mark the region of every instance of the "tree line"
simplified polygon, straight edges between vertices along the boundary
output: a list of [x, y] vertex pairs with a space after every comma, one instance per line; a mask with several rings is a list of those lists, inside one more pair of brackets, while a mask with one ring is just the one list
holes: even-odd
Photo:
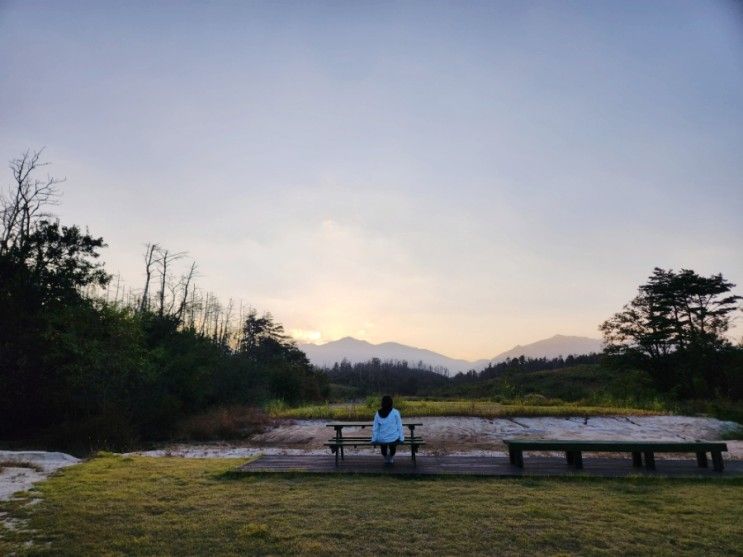
[[48, 439], [47, 446], [63, 442], [87, 449], [102, 447], [121, 448], [171, 436], [182, 419], [221, 405], [261, 403], [271, 399], [282, 399], [289, 403], [326, 398], [327, 377], [317, 372], [270, 314], [259, 315], [253, 308], [235, 313], [233, 304], [221, 305], [214, 295], [200, 293], [195, 286], [196, 266], [191, 264], [184, 275], [174, 273], [174, 263], [184, 256], [153, 243], [147, 246], [145, 257], [145, 283], [140, 293], [124, 292], [117, 283], [112, 297], [112, 279], [99, 259], [105, 241], [74, 225], [64, 226], [50, 212], [57, 202], [59, 179], [37, 177], [44, 166], [39, 152], [27, 152], [11, 162], [12, 183], [0, 200], [0, 439]]
[[383, 360], [375, 357], [365, 362], [351, 363], [345, 359], [321, 370], [328, 378], [329, 382], [346, 386], [353, 388], [356, 395], [364, 395], [386, 393], [393, 393], [401, 395], [414, 395], [447, 385], [449, 381], [448, 377], [443, 374], [444, 370], [425, 365], [421, 362], [413, 366], [409, 365], [407, 361]]
[[501, 362], [491, 362], [482, 371], [472, 370], [466, 372], [460, 372], [451, 378], [453, 384], [471, 383], [495, 378], [507, 372], [527, 372], [559, 369], [584, 364], [596, 364], [602, 360], [602, 354], [588, 354], [584, 355], [570, 355], [566, 357], [560, 356], [552, 358], [543, 357], [537, 358], [526, 357], [522, 355], [514, 358], [508, 358]]
[[472, 370], [451, 376], [446, 368], [429, 366], [420, 361], [412, 367], [407, 361], [385, 360], [374, 358], [364, 362], [352, 363], [345, 359], [331, 367], [324, 367], [320, 370], [326, 374], [330, 383], [352, 388], [355, 396], [389, 393], [408, 396], [423, 395], [447, 395], [447, 391], [458, 392], [457, 386], [470, 385], [477, 389], [477, 385], [485, 381], [502, 376], [507, 373], [537, 371], [570, 367], [582, 364], [597, 364], [603, 356], [598, 354], [586, 355], [550, 358], [510, 358], [500, 363], [491, 363], [482, 370]]

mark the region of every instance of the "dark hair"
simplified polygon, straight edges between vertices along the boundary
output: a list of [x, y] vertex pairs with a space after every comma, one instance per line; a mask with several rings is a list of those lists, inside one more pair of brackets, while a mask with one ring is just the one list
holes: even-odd
[[378, 412], [381, 418], [386, 418], [389, 414], [393, 408], [393, 401], [392, 397], [388, 395], [383, 395], [381, 402], [381, 406]]

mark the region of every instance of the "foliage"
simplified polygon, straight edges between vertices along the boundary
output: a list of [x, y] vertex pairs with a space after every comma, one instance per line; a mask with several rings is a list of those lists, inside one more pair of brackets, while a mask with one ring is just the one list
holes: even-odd
[[721, 274], [703, 277], [691, 270], [683, 269], [679, 272], [655, 268], [647, 283], [640, 286], [638, 295], [618, 313], [601, 325], [609, 353], [635, 351], [652, 358], [659, 358], [674, 352], [703, 346], [719, 347], [729, 344], [723, 335], [729, 328], [731, 314], [737, 310], [741, 297], [730, 293], [735, 285], [724, 279]]
[[480, 381], [463, 381], [432, 393], [433, 395], [471, 398], [488, 397], [509, 400], [535, 394], [571, 402], [591, 402], [603, 397], [603, 402], [612, 405], [635, 405], [644, 406], [660, 397], [654, 389], [649, 375], [641, 370], [624, 369], [620, 370], [604, 364], [583, 364], [563, 368], [523, 371], [512, 369], [504, 371], [492, 378]]
[[0, 201], [0, 438], [11, 442], [16, 439], [34, 439], [46, 445], [83, 453], [96, 448], [127, 448], [144, 440], [170, 438], [187, 418], [221, 406], [255, 404], [279, 397], [291, 403], [325, 398], [328, 380], [311, 367], [304, 354], [283, 336], [283, 328], [269, 315], [248, 314], [243, 327], [255, 342], [245, 337], [237, 350], [228, 344], [224, 324], [215, 321], [212, 332], [206, 330], [213, 315], [205, 315], [198, 325], [186, 303], [194, 265], [180, 293], [180, 304], [174, 296], [167, 297], [167, 263], [179, 254], [150, 250], [151, 263], [161, 265], [159, 303], [136, 303], [128, 305], [108, 302], [95, 295], [95, 288], [107, 285], [110, 278], [98, 261], [104, 240], [52, 220], [43, 207], [54, 197], [56, 180], [37, 181], [33, 173], [40, 165], [38, 153], [27, 153], [12, 164], [16, 184]]
[[645, 284], [640, 286], [638, 295], [620, 311], [601, 325], [607, 353], [649, 372], [659, 390], [680, 398], [707, 396], [740, 398], [743, 390], [743, 361], [740, 348], [733, 348], [725, 336], [733, 313], [738, 310], [741, 297], [730, 293], [735, 286], [720, 274], [704, 277], [687, 268], [678, 272], [656, 268]]
[[453, 377], [453, 383], [457, 384], [488, 380], [506, 374], [530, 372], [534, 371], [553, 370], [585, 364], [594, 364], [602, 361], [602, 354], [587, 354], [585, 355], [568, 355], [565, 359], [561, 356], [550, 358], [543, 357], [537, 358], [528, 358], [523, 355], [515, 358], [508, 358], [504, 361], [496, 363], [490, 362], [487, 367], [480, 371], [472, 370], [466, 373], [460, 372]]
[[255, 407], [249, 406], [231, 405], [212, 408], [202, 413], [187, 417], [180, 423], [174, 438], [181, 440], [195, 440], [199, 441], [214, 440], [223, 440], [237, 438], [243, 438], [262, 431], [271, 421], [263, 411]]
[[352, 364], [347, 360], [337, 363], [331, 368], [322, 369], [331, 382], [353, 388], [353, 395], [360, 396], [370, 394], [393, 393], [405, 395], [415, 395], [420, 391], [424, 391], [448, 384], [448, 378], [441, 374], [436, 372], [429, 366], [425, 366], [420, 363], [415, 367], [410, 367], [406, 361], [382, 361], [376, 357], [366, 362], [361, 362]]
[[[583, 364], [598, 362], [603, 357], [598, 354], [549, 358], [510, 358], [502, 362], [489, 364], [484, 370], [478, 371], [472, 370], [466, 373], [461, 372], [452, 377], [420, 362], [413, 368], [405, 361], [383, 361], [377, 358], [353, 364], [346, 360], [336, 364], [331, 368], [321, 368], [330, 381], [345, 399], [372, 394], [377, 395], [390, 393], [408, 396], [431, 394], [444, 395], [470, 390], [473, 396], [486, 396], [481, 387], [483, 383], [495, 377], [538, 370], [553, 370]], [[463, 385], [473, 385], [468, 389], [459, 389]]]
[[0, 527], [0, 554], [48, 553], [58, 555], [136, 554], [141, 555], [185, 554], [236, 555], [377, 555], [392, 552], [403, 555], [541, 555], [545, 554], [658, 555], [734, 555], [743, 547], [743, 481], [723, 478], [712, 480], [645, 478], [600, 479], [423, 477], [414, 479], [386, 476], [273, 474], [269, 475], [237, 474], [232, 471], [242, 460], [124, 457], [105, 455], [64, 470], [38, 486], [30, 496], [41, 497], [41, 501], [31, 506], [28, 498], [0, 504], [0, 510], [26, 527], [15, 531]]

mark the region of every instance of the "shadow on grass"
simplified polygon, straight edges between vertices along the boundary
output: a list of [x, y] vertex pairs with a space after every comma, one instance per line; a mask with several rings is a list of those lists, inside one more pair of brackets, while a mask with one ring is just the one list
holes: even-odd
[[400, 482], [417, 482], [421, 483], [440, 482], [460, 483], [464, 481], [475, 484], [484, 483], [514, 483], [522, 487], [539, 489], [547, 485], [556, 483], [573, 484], [605, 485], [619, 493], [648, 494], [660, 484], [668, 485], [707, 484], [724, 484], [734, 486], [743, 486], [743, 477], [718, 476], [714, 477], [676, 477], [660, 475], [648, 476], [642, 475], [610, 478], [591, 476], [517, 476], [509, 477], [444, 474], [391, 474], [381, 471], [377, 473], [322, 473], [299, 470], [287, 470], [279, 472], [253, 471], [234, 469], [212, 475], [213, 480], [225, 482], [252, 482], [260, 480], [282, 480], [325, 481], [331, 478], [337, 482], [355, 483], [360, 480], [385, 478], [389, 481]]

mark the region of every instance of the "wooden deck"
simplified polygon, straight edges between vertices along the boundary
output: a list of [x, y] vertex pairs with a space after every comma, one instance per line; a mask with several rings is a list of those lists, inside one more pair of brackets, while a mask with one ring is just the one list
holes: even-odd
[[743, 461], [725, 461], [725, 472], [716, 472], [711, 468], [698, 468], [694, 458], [656, 461], [657, 468], [654, 472], [641, 468], [633, 468], [631, 458], [584, 458], [584, 469], [578, 470], [567, 465], [564, 458], [550, 457], [524, 457], [524, 469], [511, 465], [507, 457], [455, 456], [419, 456], [417, 466], [413, 466], [409, 455], [399, 455], [393, 467], [385, 467], [379, 455], [347, 455], [345, 460], [336, 468], [333, 455], [265, 455], [243, 466], [238, 470], [247, 473], [288, 473], [293, 472], [327, 474], [349, 473], [355, 474], [408, 475], [456, 475], [501, 477], [540, 476], [578, 476], [601, 477], [653, 476], [722, 478], [743, 476]]

